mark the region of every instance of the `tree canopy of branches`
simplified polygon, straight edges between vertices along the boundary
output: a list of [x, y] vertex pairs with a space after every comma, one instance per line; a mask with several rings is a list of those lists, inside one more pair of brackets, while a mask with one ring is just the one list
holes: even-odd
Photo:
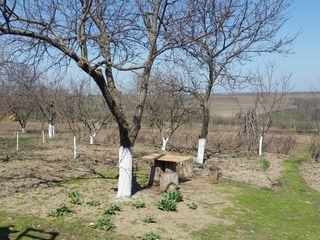
[[[240, 71], [237, 71], [239, 65], [251, 60], [256, 56], [263, 53], [289, 53], [288, 45], [292, 43], [294, 37], [285, 36], [279, 32], [287, 20], [287, 15], [291, 2], [288, 0], [259, 0], [255, 1], [247, 0], [220, 0], [216, 1], [204, 0], [190, 0], [187, 5], [194, 13], [190, 20], [190, 24], [184, 24], [182, 31], [173, 32], [168, 36], [177, 41], [190, 38], [195, 40], [181, 47], [184, 51], [182, 57], [182, 61], [184, 66], [191, 76], [189, 84], [184, 83], [187, 91], [191, 92], [195, 96], [199, 103], [202, 111], [202, 127], [199, 136], [198, 162], [202, 164], [204, 155], [205, 143], [205, 139], [208, 133], [209, 117], [209, 99], [215, 84], [237, 86], [240, 80]], [[186, 55], [190, 60], [186, 63]], [[196, 36], [204, 36], [200, 38], [196, 38]]]
[[[1, 13], [0, 22], [0, 35], [4, 35], [6, 39], [16, 51], [31, 51], [31, 55], [40, 58], [50, 56], [53, 62], [58, 63], [65, 59], [68, 61], [72, 60], [86, 73], [93, 79], [98, 86], [114, 118], [118, 125], [120, 137], [119, 165], [120, 171], [119, 178], [118, 197], [126, 197], [131, 195], [132, 167], [132, 154], [131, 150], [137, 137], [140, 128], [142, 115], [148, 88], [149, 77], [156, 57], [167, 50], [176, 47], [177, 43], [172, 44], [164, 36], [166, 27], [185, 19], [179, 11], [182, 10], [180, 1], [156, 0], [152, 1], [82, 0], [78, 1], [66, 0], [59, 2], [52, 0], [46, 1], [36, 0], [34, 1], [1, 1], [0, 8]], [[140, 71], [141, 78], [139, 90], [139, 96], [132, 122], [128, 120], [123, 110], [121, 92], [117, 85], [114, 71], [135, 71]]]
[[104, 125], [105, 126], [112, 121], [111, 114], [106, 111], [105, 103], [101, 96], [95, 91], [92, 88], [87, 80], [88, 79], [81, 79], [79, 82], [71, 81], [70, 85], [68, 89], [65, 94], [61, 109], [62, 114], [67, 121], [71, 130], [75, 136], [79, 133], [81, 128], [79, 125], [80, 124], [84, 126], [90, 137], [90, 144], [94, 144], [95, 138]]
[[170, 138], [177, 129], [188, 122], [193, 121], [197, 119], [198, 113], [197, 109], [194, 104], [190, 95], [185, 93], [182, 89], [176, 89], [177, 83], [179, 76], [175, 74], [168, 74], [157, 72], [155, 76], [151, 80], [150, 93], [146, 104], [147, 116], [150, 125], [157, 127], [159, 130], [163, 141], [162, 150], [166, 150], [166, 145]]

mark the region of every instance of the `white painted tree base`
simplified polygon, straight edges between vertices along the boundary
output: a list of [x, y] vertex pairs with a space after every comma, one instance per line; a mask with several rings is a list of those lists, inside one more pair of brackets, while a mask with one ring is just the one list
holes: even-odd
[[96, 134], [92, 134], [94, 135], [90, 135], [90, 145], [93, 145], [95, 142], [95, 138]]
[[259, 141], [259, 153], [258, 151], [260, 157], [262, 154], [262, 148], [263, 140], [263, 136], [260, 136]]
[[22, 133], [26, 133], [26, 132], [25, 128], [22, 128], [21, 131]]
[[205, 150], [206, 139], [199, 139], [198, 142], [198, 148], [197, 161], [195, 161], [199, 164], [203, 164], [204, 160], [204, 156]]
[[121, 146], [119, 149], [119, 172], [118, 187], [117, 198], [123, 198], [130, 197], [132, 193], [132, 164], [133, 156], [132, 149]]
[[162, 137], [163, 144], [161, 149], [162, 151], [166, 151], [166, 146], [169, 140], [169, 137], [166, 138]]
[[53, 125], [49, 123], [48, 126], [48, 138], [51, 139], [53, 138]]
[[73, 158], [76, 159], [77, 157], [77, 149], [76, 138], [74, 135], [73, 142], [74, 149], [73, 154]]

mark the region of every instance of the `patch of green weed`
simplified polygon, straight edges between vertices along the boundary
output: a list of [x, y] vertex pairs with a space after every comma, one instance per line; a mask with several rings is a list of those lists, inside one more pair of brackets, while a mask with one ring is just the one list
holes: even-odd
[[49, 213], [49, 216], [55, 217], [59, 217], [67, 215], [76, 212], [64, 204], [61, 204], [59, 207]]

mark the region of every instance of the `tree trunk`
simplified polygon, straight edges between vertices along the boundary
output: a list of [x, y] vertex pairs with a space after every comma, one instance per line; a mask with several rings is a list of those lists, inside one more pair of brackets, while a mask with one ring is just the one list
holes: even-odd
[[203, 102], [201, 105], [202, 113], [202, 125], [201, 132], [199, 136], [198, 146], [197, 163], [202, 164], [203, 164], [204, 160], [205, 146], [206, 142], [206, 138], [208, 134], [209, 116], [209, 109], [207, 105], [208, 104], [207, 102]]
[[55, 135], [55, 126], [56, 125], [52, 124], [52, 136], [54, 139]]
[[263, 136], [260, 136], [259, 141], [259, 148], [258, 153], [260, 157], [262, 154], [262, 148], [263, 140]]
[[74, 136], [73, 139], [73, 145], [74, 149], [73, 154], [73, 158], [76, 159], [77, 157], [77, 147], [76, 140], [76, 136]]
[[53, 128], [52, 130], [53, 125], [50, 123], [48, 123], [48, 138], [51, 139], [53, 138]]
[[161, 149], [162, 151], [166, 151], [166, 145], [169, 140], [169, 137], [166, 138], [162, 137], [163, 144]]
[[45, 143], [45, 134], [43, 129], [42, 132], [42, 142]]
[[16, 150], [19, 151], [19, 133], [17, 130], [16, 135]]
[[24, 127], [22, 127], [21, 131], [22, 133], [26, 133], [26, 131]]
[[160, 187], [159, 187], [161, 192], [170, 191], [176, 189], [178, 189], [178, 174], [177, 172], [169, 171], [167, 168], [165, 172], [162, 172], [160, 179]]
[[132, 186], [132, 162], [133, 158], [132, 149], [131, 147], [121, 146], [120, 145], [119, 152], [119, 172], [118, 187], [117, 198], [124, 198], [129, 197], [131, 196]]
[[93, 145], [95, 142], [95, 138], [96, 134], [90, 134], [90, 145]]

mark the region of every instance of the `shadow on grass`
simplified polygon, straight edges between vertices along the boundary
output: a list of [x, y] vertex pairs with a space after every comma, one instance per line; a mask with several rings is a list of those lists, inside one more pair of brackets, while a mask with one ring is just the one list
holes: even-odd
[[16, 230], [11, 229], [15, 226], [12, 225], [10, 225], [6, 227], [0, 227], [0, 240], [8, 240], [13, 239], [18, 240], [26, 238], [30, 239], [41, 240], [55, 240], [58, 235], [58, 233], [56, 232], [47, 232], [42, 230], [31, 228], [27, 228], [16, 237], [15, 238], [11, 237], [10, 238], [10, 234], [14, 234], [20, 232]]

